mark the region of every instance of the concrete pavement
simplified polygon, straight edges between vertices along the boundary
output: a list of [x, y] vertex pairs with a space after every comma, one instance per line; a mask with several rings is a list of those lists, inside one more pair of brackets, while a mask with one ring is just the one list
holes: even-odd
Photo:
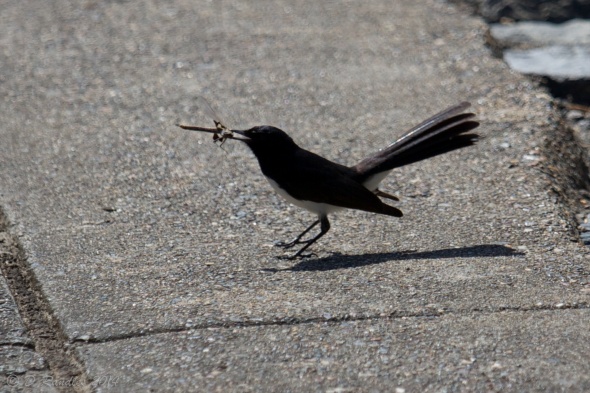
[[[39, 391], [40, 387], [62, 391], [140, 392], [149, 391], [586, 391], [590, 389], [587, 322], [590, 293], [588, 250], [578, 243], [573, 216], [585, 169], [579, 160], [579, 147], [562, 126], [549, 96], [527, 79], [512, 72], [485, 48], [483, 23], [444, 2], [252, 2], [89, 2], [77, 5], [63, 0], [41, 3], [4, 0], [0, 16], [1, 104], [0, 195], [6, 251], [14, 256], [2, 269], [21, 321], [12, 312], [6, 319], [31, 339], [21, 346], [45, 358], [50, 379], [24, 378], [34, 370], [0, 374], [3, 391]], [[349, 211], [334, 216], [331, 232], [314, 247], [319, 258], [290, 262], [277, 260], [273, 241], [292, 237], [314, 218], [275, 196], [246, 147], [229, 140], [220, 151], [207, 136], [181, 131], [173, 123], [210, 124], [195, 108], [195, 96], [206, 96], [236, 128], [268, 123], [286, 130], [300, 145], [342, 163], [353, 164], [426, 117], [451, 104], [465, 100], [473, 102], [485, 137], [477, 146], [399, 170], [382, 187], [401, 197], [402, 220]], [[17, 347], [3, 338], [1, 351]]]

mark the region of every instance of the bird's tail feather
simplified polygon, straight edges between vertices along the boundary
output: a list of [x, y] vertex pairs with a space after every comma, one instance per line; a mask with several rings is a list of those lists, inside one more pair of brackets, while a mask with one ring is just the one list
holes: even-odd
[[480, 124], [474, 120], [474, 113], [463, 113], [471, 104], [464, 102], [447, 109], [433, 116], [411, 129], [388, 147], [362, 161], [353, 168], [364, 178], [368, 178], [375, 174], [406, 165], [474, 144], [478, 140], [478, 135], [473, 133], [467, 134]]

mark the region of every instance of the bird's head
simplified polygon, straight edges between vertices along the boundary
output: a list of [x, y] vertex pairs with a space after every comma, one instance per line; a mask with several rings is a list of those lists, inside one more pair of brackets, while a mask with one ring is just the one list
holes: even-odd
[[280, 151], [284, 149], [289, 149], [297, 146], [291, 137], [283, 131], [273, 126], [257, 126], [244, 131], [234, 130], [231, 131], [241, 136], [234, 136], [233, 138], [244, 142], [255, 152], [262, 149]]

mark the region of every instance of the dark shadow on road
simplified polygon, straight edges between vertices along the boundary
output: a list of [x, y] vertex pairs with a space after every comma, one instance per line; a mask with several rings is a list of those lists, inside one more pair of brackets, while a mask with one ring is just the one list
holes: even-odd
[[306, 259], [287, 269], [265, 269], [263, 270], [271, 272], [284, 271], [323, 271], [354, 268], [392, 261], [398, 261], [420, 259], [472, 258], [479, 257], [524, 256], [524, 253], [502, 245], [497, 245], [489, 244], [487, 245], [480, 245], [457, 248], [428, 251], [422, 252], [410, 251], [406, 251], [353, 255], [334, 254], [328, 257]]

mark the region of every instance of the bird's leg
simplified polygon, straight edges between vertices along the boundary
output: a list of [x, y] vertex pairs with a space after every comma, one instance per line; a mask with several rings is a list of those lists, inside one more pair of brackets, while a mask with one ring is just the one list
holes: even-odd
[[[300, 257], [305, 258], [314, 254], [307, 254], [303, 255], [304, 251], [318, 240], [330, 230], [330, 224], [327, 216], [323, 216], [317, 221], [321, 222], [321, 230], [319, 234], [313, 238], [299, 243], [305, 243], [305, 245], [292, 256], [285, 258], [291, 260]], [[315, 226], [317, 222], [312, 225]], [[312, 228], [307, 228], [310, 229]]]
[[292, 241], [287, 243], [283, 242], [276, 243], [275, 246], [287, 249], [301, 243], [305, 243], [307, 241], [301, 241], [301, 238], [312, 229], [319, 223], [321, 223], [319, 219], [314, 222], [306, 229]]

